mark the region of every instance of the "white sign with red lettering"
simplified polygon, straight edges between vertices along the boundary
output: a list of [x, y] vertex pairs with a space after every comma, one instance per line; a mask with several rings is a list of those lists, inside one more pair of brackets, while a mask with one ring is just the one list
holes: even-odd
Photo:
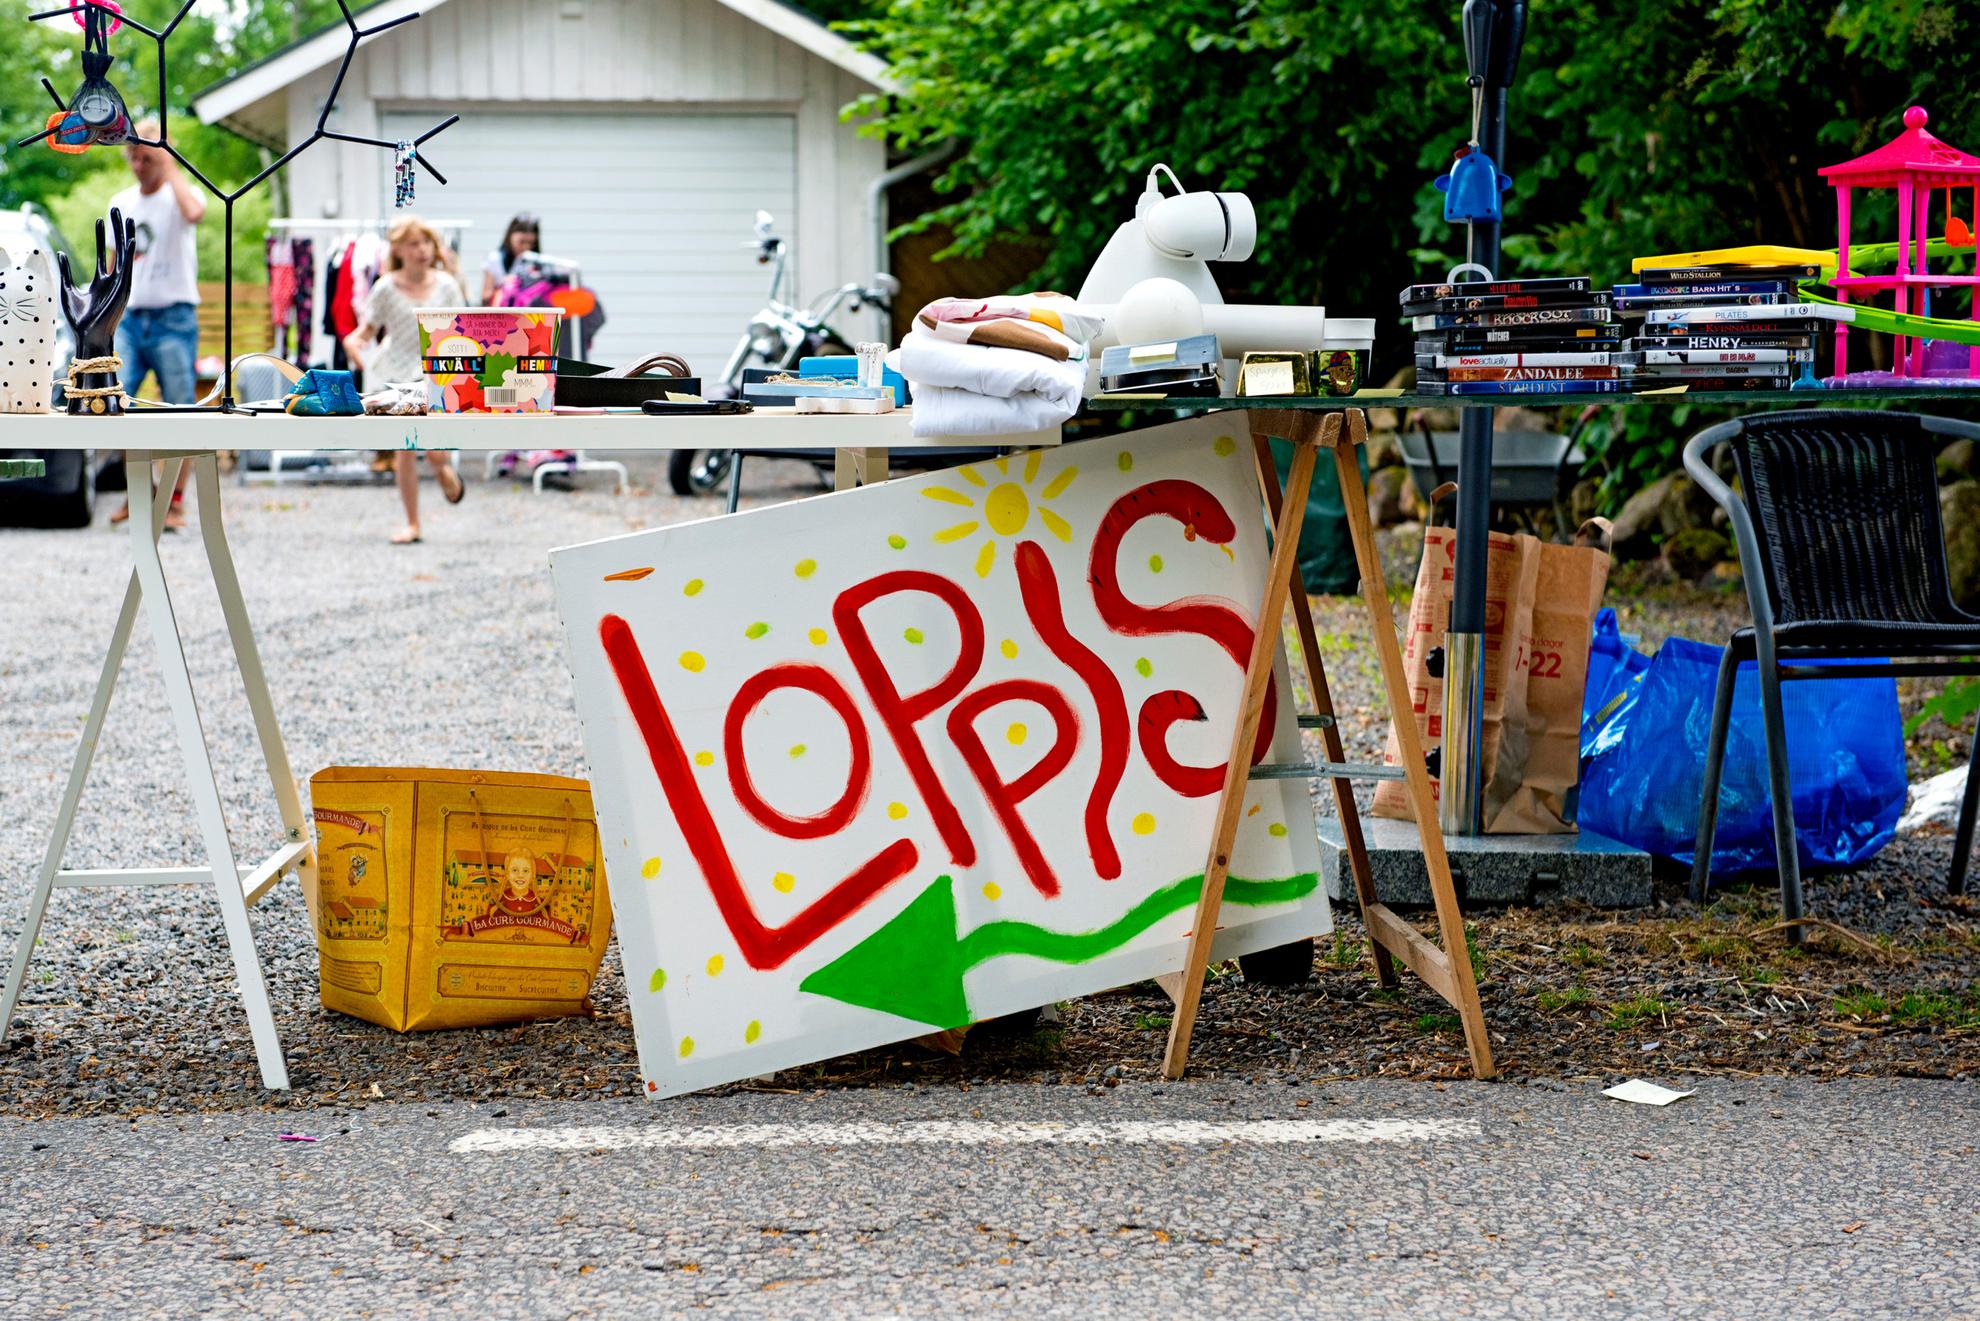
[[[560, 550], [552, 554], [646, 1092], [665, 1096], [877, 1046], [1152, 977], [1181, 967], [1211, 837], [1269, 553], [1249, 447], [1226, 421], [1207, 418]], [[1276, 780], [1249, 785], [1214, 954], [1223, 959], [1329, 930], [1307, 782]], [[1253, 760], [1301, 760], [1283, 652]]]

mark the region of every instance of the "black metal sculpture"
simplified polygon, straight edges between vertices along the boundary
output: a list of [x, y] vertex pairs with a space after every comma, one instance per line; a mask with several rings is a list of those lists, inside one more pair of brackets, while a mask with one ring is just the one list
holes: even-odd
[[[350, 40], [312, 133], [235, 190], [221, 190], [170, 142], [167, 97], [166, 43], [198, 1], [186, 0], [163, 30], [154, 30], [97, 0], [78, 0], [65, 7], [29, 15], [29, 21], [42, 21], [89, 11], [86, 32], [101, 32], [112, 17], [154, 41], [156, 50], [158, 139], [146, 140], [132, 131], [122, 140], [166, 151], [223, 205], [225, 229], [225, 355], [219, 403], [185, 406], [175, 411], [236, 411], [232, 390], [233, 336], [233, 218], [234, 204], [319, 140], [327, 139], [397, 151], [399, 143], [333, 131], [326, 126], [357, 48], [363, 40], [420, 17], [414, 12], [368, 28], [359, 28], [346, 0], [336, 0]], [[40, 81], [64, 116], [82, 109], [83, 93], [108, 85], [106, 77], [94, 73], [74, 100], [64, 100], [45, 76]], [[458, 121], [459, 115], [452, 115], [411, 141], [415, 149]], [[25, 147], [64, 131], [64, 120], [60, 120], [15, 145]], [[421, 152], [413, 152], [410, 159], [444, 185], [447, 181]], [[99, 223], [98, 270], [102, 273], [102, 227]], [[120, 255], [116, 273], [122, 278], [126, 260]], [[78, 358], [84, 357], [79, 335]]]

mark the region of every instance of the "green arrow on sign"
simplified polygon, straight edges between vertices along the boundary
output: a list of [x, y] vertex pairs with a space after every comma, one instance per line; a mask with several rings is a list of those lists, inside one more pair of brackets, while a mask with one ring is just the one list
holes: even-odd
[[[801, 990], [943, 1028], [961, 1026], [974, 1020], [963, 984], [964, 973], [978, 964], [1005, 954], [1022, 954], [1063, 963], [1082, 963], [1119, 947], [1165, 917], [1196, 903], [1204, 879], [1200, 872], [1155, 891], [1107, 927], [1085, 932], [1060, 932], [1017, 921], [992, 921], [958, 938], [952, 877], [943, 874], [878, 931], [802, 980]], [[1310, 872], [1276, 880], [1227, 879], [1223, 901], [1244, 906], [1264, 906], [1300, 899], [1317, 888], [1317, 876]]]

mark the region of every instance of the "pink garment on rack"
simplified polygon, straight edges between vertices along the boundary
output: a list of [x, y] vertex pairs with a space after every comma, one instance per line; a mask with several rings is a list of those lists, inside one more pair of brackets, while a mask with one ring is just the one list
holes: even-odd
[[265, 242], [270, 324], [279, 339], [284, 328], [294, 321], [296, 310], [297, 279], [290, 242], [286, 236], [270, 235]]

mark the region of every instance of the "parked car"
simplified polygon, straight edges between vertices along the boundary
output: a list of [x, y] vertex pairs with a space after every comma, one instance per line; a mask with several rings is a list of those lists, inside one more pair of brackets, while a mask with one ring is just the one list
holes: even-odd
[[[0, 525], [47, 527], [87, 527], [93, 518], [95, 487], [92, 455], [89, 451], [0, 448], [0, 457], [41, 458], [46, 468], [43, 477], [0, 482]], [[47, 213], [31, 203], [10, 211], [0, 211], [0, 250], [12, 252], [36, 245], [51, 253], [74, 253]], [[73, 357], [74, 341], [68, 326], [56, 313], [56, 361], [65, 364]], [[59, 408], [63, 402], [63, 387], [59, 381], [51, 385], [51, 402]]]

